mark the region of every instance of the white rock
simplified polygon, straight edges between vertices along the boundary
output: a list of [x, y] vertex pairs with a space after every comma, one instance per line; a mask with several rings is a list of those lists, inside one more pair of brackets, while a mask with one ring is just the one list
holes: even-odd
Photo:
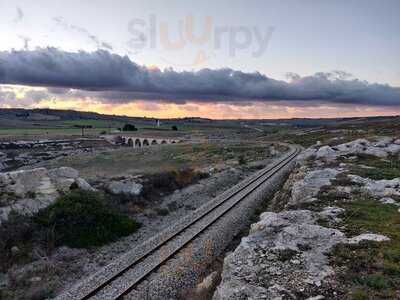
[[[294, 273], [296, 280], [296, 289], [307, 288], [309, 284], [320, 286], [323, 280], [334, 273], [325, 254], [335, 245], [347, 240], [342, 232], [335, 229], [322, 227], [314, 224], [316, 217], [316, 213], [306, 210], [299, 211], [286, 211], [279, 213], [267, 212], [261, 215], [259, 223], [253, 225], [249, 236], [243, 238], [236, 250], [225, 257], [221, 283], [214, 296], [213, 300], [244, 299], [276, 299], [292, 292], [287, 290], [291, 284]], [[289, 249], [295, 251], [295, 256], [286, 262], [278, 258], [279, 252]], [[260, 258], [260, 252], [268, 252], [264, 255], [265, 263], [260, 264], [254, 263]], [[257, 274], [269, 274], [268, 280], [266, 281]], [[289, 263], [291, 267], [286, 267]], [[272, 256], [272, 260], [268, 258]]]
[[374, 241], [379, 242], [390, 241], [390, 238], [387, 237], [383, 235], [375, 234], [362, 234], [355, 237], [351, 238], [348, 239], [348, 243], [351, 244], [357, 244], [362, 241]]
[[383, 197], [385, 198], [381, 198], [379, 201], [384, 204], [389, 204], [400, 205], [399, 203], [398, 203], [393, 199], [389, 197]]
[[14, 246], [11, 248], [11, 252], [13, 256], [15, 256], [19, 254], [20, 253], [20, 249], [16, 246]]
[[316, 154], [317, 150], [313, 148], [309, 148], [303, 151], [297, 156], [296, 160], [302, 162], [300, 161], [306, 160], [310, 158]]
[[114, 181], [107, 185], [107, 191], [113, 194], [117, 195], [121, 194], [129, 196], [135, 196], [140, 195], [141, 192], [143, 188], [143, 185], [136, 183], [132, 182]]
[[308, 298], [307, 300], [321, 300], [325, 299], [325, 297], [321, 295], [319, 295], [317, 296]]
[[379, 138], [377, 142], [372, 143], [373, 146], [375, 147], [379, 147], [383, 148], [388, 146], [389, 144], [393, 142], [393, 138], [389, 137], [382, 137], [380, 138]]
[[39, 282], [43, 279], [41, 277], [37, 276], [33, 277], [28, 280], [31, 282]]
[[353, 141], [343, 144], [336, 146], [336, 148], [346, 154], [347, 153], [357, 154], [360, 153], [364, 152], [366, 148], [370, 146], [370, 142], [368, 140], [364, 139], [358, 139], [354, 141]]
[[75, 169], [62, 167], [57, 169], [48, 170], [44, 168], [39, 168], [28, 170], [22, 170], [4, 173], [0, 173], [0, 195], [8, 195], [6, 199], [1, 200], [7, 204], [0, 207], [0, 222], [7, 220], [11, 210], [21, 214], [31, 215], [52, 203], [60, 196], [59, 191], [68, 192], [72, 184], [76, 183], [81, 189], [92, 190], [92, 187], [83, 179], [78, 177], [79, 173]]
[[319, 213], [318, 214], [319, 216], [325, 219], [332, 220], [336, 222], [340, 221], [341, 220], [337, 218], [337, 216], [345, 211], [343, 208], [335, 207], [326, 207]]
[[291, 196], [290, 205], [295, 205], [300, 203], [309, 202], [309, 200], [317, 195], [321, 187], [327, 185], [331, 185], [331, 179], [334, 179], [340, 172], [334, 169], [326, 168], [326, 169], [311, 171], [306, 174], [303, 180], [297, 181], [293, 184]]
[[336, 157], [337, 155], [336, 151], [329, 146], [323, 146], [318, 150], [316, 154], [317, 158], [329, 158]]
[[364, 178], [356, 175], [348, 175], [351, 180], [362, 185], [361, 190], [374, 196], [379, 197], [389, 197], [395, 195], [400, 196], [400, 178], [396, 178], [391, 180], [378, 180], [376, 181], [368, 178]]
[[382, 158], [386, 158], [390, 154], [395, 154], [400, 152], [400, 144], [398, 141], [394, 142], [392, 138], [388, 137], [383, 137], [376, 142], [372, 143], [365, 139], [359, 139], [346, 143], [338, 145], [334, 147], [326, 146], [321, 147], [318, 151], [313, 148], [310, 148], [304, 151], [300, 157], [308, 157], [315, 154], [317, 158], [335, 159], [335, 158], [340, 156], [347, 155], [368, 154]]
[[76, 184], [79, 189], [90, 191], [95, 191], [95, 190], [85, 179], [81, 178], [77, 178], [75, 181]]
[[400, 145], [396, 144], [391, 144], [386, 148], [385, 149], [386, 151], [393, 155], [399, 153], [400, 151]]
[[369, 147], [371, 148], [367, 148], [365, 151], [359, 152], [362, 153], [372, 155], [381, 158], [386, 158], [388, 155], [387, 151], [383, 150], [384, 149]]

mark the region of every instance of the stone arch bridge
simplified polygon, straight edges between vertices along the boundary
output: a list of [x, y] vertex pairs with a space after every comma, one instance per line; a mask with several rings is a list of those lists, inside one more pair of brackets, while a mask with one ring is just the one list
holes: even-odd
[[183, 140], [175, 139], [159, 138], [145, 137], [125, 136], [119, 136], [122, 140], [123, 144], [127, 145], [134, 148], [139, 148], [148, 146], [161, 145], [172, 144], [181, 143], [182, 141]]

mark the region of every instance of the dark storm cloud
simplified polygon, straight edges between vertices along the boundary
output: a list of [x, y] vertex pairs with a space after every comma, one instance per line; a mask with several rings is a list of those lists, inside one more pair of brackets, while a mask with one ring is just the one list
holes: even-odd
[[10, 51], [0, 52], [0, 84], [14, 84], [38, 86], [44, 86], [52, 88], [74, 89], [81, 96], [87, 95], [98, 98], [103, 102], [118, 103], [130, 102], [135, 99], [149, 99], [183, 103], [189, 100], [208, 102], [224, 101], [240, 103], [244, 101], [254, 100], [259, 101], [279, 101], [288, 100], [302, 102], [323, 102], [357, 104], [373, 105], [396, 106], [400, 105], [400, 89], [382, 84], [373, 84], [353, 78], [350, 74], [342, 71], [337, 71], [329, 73], [317, 73], [311, 76], [302, 77], [296, 74], [289, 74], [290, 82], [275, 80], [259, 73], [246, 73], [229, 69], [219, 69], [215, 70], [205, 69], [194, 72], [177, 72], [171, 69], [162, 70], [150, 70], [131, 61], [128, 57], [124, 57], [101, 50], [91, 53], [81, 51], [77, 53], [66, 52], [53, 48], [46, 48], [33, 51]]

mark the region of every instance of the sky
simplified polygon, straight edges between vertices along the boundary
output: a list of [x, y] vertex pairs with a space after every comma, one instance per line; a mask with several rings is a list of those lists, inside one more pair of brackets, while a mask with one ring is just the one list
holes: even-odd
[[221, 0], [217, 1], [143, 0], [89, 0], [85, 1], [37, 0], [0, 0], [0, 107], [49, 108], [75, 109], [134, 116], [162, 117], [255, 118], [334, 117], [400, 114], [400, 0]]

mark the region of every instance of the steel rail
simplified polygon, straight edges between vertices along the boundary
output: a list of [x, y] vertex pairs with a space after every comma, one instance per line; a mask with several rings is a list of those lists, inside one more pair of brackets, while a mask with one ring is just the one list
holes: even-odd
[[[164, 239], [159, 242], [153, 247], [135, 259], [126, 266], [85, 294], [75, 299], [85, 300], [94, 297], [105, 288], [111, 286], [113, 282], [122, 277], [124, 274], [138, 265], [145, 259], [150, 256], [176, 238], [180, 236], [189, 229], [232, 199], [236, 196], [245, 191], [245, 195], [242, 195], [204, 226], [194, 234], [190, 236], [176, 247], [158, 263], [142, 274], [131, 282], [128, 288], [120, 291], [115, 295], [113, 295], [113, 299], [120, 299], [131, 292], [134, 288], [152, 273], [166, 262], [188, 244], [194, 240], [222, 217], [232, 210], [237, 204], [241, 202], [269, 179], [292, 161], [300, 151], [296, 146], [291, 152], [282, 159], [270, 166], [258, 172], [250, 178], [239, 183], [238, 187], [226, 195], [221, 201], [217, 202], [205, 211], [200, 214], [182, 228], [170, 234]], [[254, 184], [254, 188], [250, 186]], [[245, 190], [250, 188], [250, 190]]]

